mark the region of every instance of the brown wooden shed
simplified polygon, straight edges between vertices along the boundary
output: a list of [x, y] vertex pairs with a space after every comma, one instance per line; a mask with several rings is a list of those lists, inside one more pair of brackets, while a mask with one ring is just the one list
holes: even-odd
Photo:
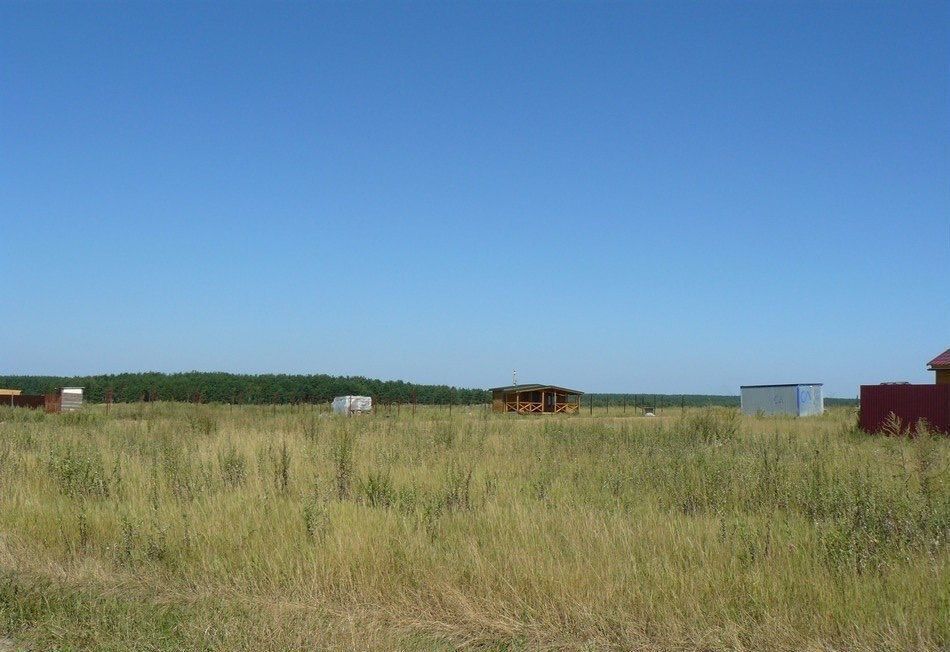
[[492, 412], [513, 412], [521, 414], [535, 413], [540, 414], [576, 414], [580, 408], [580, 396], [584, 395], [581, 391], [552, 385], [530, 384], [491, 388], [492, 396]]

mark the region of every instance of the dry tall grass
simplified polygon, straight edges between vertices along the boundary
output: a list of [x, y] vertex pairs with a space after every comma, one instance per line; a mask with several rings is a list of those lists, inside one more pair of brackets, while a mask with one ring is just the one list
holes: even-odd
[[698, 410], [657, 420], [600, 414], [564, 418], [495, 416], [476, 408], [345, 418], [319, 414], [311, 407], [241, 407], [146, 404], [60, 415], [0, 409], [0, 633], [43, 649], [363, 649], [872, 650], [945, 649], [950, 639], [950, 491], [947, 484], [950, 442], [939, 438], [872, 438], [853, 431], [854, 413], [840, 409], [814, 419], [750, 419], [728, 410]]

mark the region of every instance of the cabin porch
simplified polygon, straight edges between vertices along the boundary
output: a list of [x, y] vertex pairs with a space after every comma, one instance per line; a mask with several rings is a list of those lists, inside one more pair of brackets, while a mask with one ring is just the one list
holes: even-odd
[[552, 386], [542, 386], [533, 385], [521, 387], [497, 388], [493, 389], [493, 410], [497, 412], [512, 412], [520, 414], [575, 414], [579, 412], [581, 392]]

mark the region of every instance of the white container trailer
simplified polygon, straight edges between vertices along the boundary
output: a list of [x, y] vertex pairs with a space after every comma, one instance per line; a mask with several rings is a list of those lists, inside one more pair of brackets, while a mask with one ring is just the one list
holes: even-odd
[[367, 413], [372, 411], [372, 398], [364, 396], [341, 396], [333, 399], [332, 405], [332, 409], [335, 414], [340, 414], [349, 415], [363, 413]]
[[762, 414], [767, 415], [785, 414], [795, 416], [806, 416], [823, 414], [823, 408], [822, 383], [799, 383], [797, 384], [762, 385], [753, 385], [741, 386], [741, 407], [743, 414], [750, 415]]

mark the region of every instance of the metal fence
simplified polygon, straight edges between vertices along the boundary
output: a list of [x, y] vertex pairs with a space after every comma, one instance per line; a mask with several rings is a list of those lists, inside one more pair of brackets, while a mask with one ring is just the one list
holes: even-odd
[[882, 384], [884, 385], [865, 385], [860, 387], [860, 428], [870, 433], [892, 430], [896, 427], [901, 431], [915, 432], [919, 421], [924, 419], [931, 428], [940, 432], [950, 433], [950, 385]]

